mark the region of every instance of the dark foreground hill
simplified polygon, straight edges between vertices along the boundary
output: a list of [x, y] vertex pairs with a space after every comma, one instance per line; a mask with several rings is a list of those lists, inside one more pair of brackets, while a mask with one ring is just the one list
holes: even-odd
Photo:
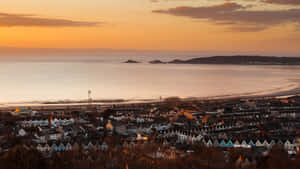
[[209, 57], [195, 58], [187, 60], [174, 60], [167, 63], [176, 64], [230, 64], [251, 65], [300, 65], [300, 58], [296, 57], [283, 57], [263, 56], [212, 56], [214, 57]]

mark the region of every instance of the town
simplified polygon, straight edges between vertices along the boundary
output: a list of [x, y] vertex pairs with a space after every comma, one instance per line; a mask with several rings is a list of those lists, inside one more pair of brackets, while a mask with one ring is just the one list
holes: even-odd
[[[173, 168], [261, 168], [298, 168], [300, 164], [300, 96], [285, 98], [261, 98], [239, 99], [199, 100], [182, 100], [178, 98], [168, 98], [159, 102], [147, 103], [103, 105], [92, 104], [78, 105], [66, 105], [62, 106], [56, 105], [24, 107], [13, 107], [1, 108], [0, 120], [0, 160], [2, 164], [7, 163], [7, 168], [15, 168], [19, 166], [26, 168], [22, 162], [18, 162], [18, 159], [34, 157], [32, 161], [36, 162], [36, 155], [28, 155], [28, 151], [37, 155], [43, 161], [52, 161], [42, 166], [48, 165], [52, 168], [62, 168], [61, 164], [67, 168], [80, 168], [80, 161], [85, 163], [82, 168], [127, 168], [167, 168], [166, 166]], [[71, 166], [62, 160], [67, 158], [76, 159], [76, 154], [81, 154], [79, 158]], [[30, 159], [26, 159], [27, 167], [36, 168], [30, 165]], [[273, 159], [269, 164], [264, 161]], [[9, 163], [9, 158], [16, 162]], [[180, 161], [184, 165], [179, 165]], [[41, 166], [39, 162], [36, 166]]]

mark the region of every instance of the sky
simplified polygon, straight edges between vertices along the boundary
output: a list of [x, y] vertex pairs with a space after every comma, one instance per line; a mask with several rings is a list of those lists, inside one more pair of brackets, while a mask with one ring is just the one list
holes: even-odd
[[300, 56], [300, 0], [83, 0], [9, 0], [0, 3], [0, 53], [15, 52], [24, 52], [24, 47], [33, 50], [40, 48], [50, 48], [54, 50], [58, 48], [69, 48], [73, 49], [92, 48], [120, 50], [131, 50], [142, 51], [146, 50], [161, 51], [209, 51], [212, 55], [223, 51], [241, 53], [247, 53]]

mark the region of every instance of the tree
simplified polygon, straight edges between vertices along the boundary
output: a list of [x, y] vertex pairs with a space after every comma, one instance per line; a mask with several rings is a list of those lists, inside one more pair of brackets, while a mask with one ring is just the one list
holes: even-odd
[[290, 160], [288, 156], [288, 153], [283, 149], [279, 147], [275, 146], [270, 150], [269, 154], [269, 158], [267, 159], [267, 163], [270, 169], [286, 169], [291, 168], [290, 164]]
[[42, 156], [38, 151], [24, 147], [25, 146], [16, 146], [0, 157], [1, 168], [4, 169], [45, 169], [47, 165], [46, 166], [46, 162]]

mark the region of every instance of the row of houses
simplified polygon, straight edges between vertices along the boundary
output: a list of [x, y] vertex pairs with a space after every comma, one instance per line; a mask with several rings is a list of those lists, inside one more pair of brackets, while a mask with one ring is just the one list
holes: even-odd
[[[184, 134], [186, 135], [192, 133], [197, 133], [195, 134], [204, 133], [211, 133], [223, 131], [227, 131], [237, 129], [243, 128], [242, 127], [237, 125], [231, 124], [233, 125], [217, 125], [213, 127], [204, 127], [206, 126], [199, 128], [201, 127], [194, 126], [193, 128], [183, 129], [185, 130], [179, 129], [172, 129], [162, 130], [158, 131], [162, 134], [167, 135], [177, 135], [185, 133]], [[249, 128], [256, 126], [256, 123], [250, 123], [246, 126]], [[262, 122], [261, 124], [263, 124]]]
[[37, 150], [41, 152], [58, 152], [67, 151], [78, 150], [82, 148], [82, 149], [87, 150], [96, 150], [105, 151], [108, 149], [108, 145], [104, 142], [102, 144], [89, 142], [86, 144], [79, 144], [75, 142], [76, 143], [70, 144], [72, 143], [62, 143], [44, 144], [38, 144], [36, 147]]
[[231, 139], [227, 140], [221, 139], [223, 140], [217, 139], [204, 139], [204, 137], [200, 134], [193, 134], [186, 132], [174, 131], [176, 132], [172, 132], [169, 134], [164, 135], [164, 138], [168, 138], [173, 136], [177, 137], [178, 141], [182, 143], [187, 143], [194, 144], [192, 143], [202, 142], [205, 146], [210, 147], [234, 147], [239, 148], [237, 147], [245, 148], [260, 147], [264, 147], [268, 149], [271, 149], [274, 145], [278, 145], [284, 147], [284, 149], [289, 150], [295, 150], [299, 149], [300, 143], [300, 139], [298, 138], [282, 140], [280, 139], [261, 139], [245, 140], [241, 139], [241, 140], [236, 139], [232, 140]]
[[109, 117], [110, 119], [118, 121], [127, 120], [133, 121], [137, 123], [141, 123], [152, 122], [154, 121], [154, 119], [150, 117], [136, 117], [132, 115], [131, 116], [127, 114], [128, 115], [119, 115], [121, 116], [112, 115]]
[[261, 139], [253, 138], [252, 140], [246, 139], [227, 139], [229, 140], [221, 139], [204, 139], [204, 137], [203, 132], [204, 134], [209, 130], [202, 129], [197, 132], [194, 131], [192, 132], [183, 131], [179, 130], [161, 131], [161, 136], [165, 138], [169, 138], [174, 136], [177, 137], [178, 141], [182, 143], [188, 143], [192, 144], [198, 142], [202, 142], [205, 146], [210, 147], [237, 147], [245, 148], [260, 147], [264, 147], [268, 149], [272, 148], [274, 145], [278, 145], [284, 147], [284, 149], [289, 150], [295, 150], [299, 149], [300, 143], [300, 138], [282, 139]]
[[47, 119], [46, 118], [42, 119], [33, 119], [23, 120], [18, 123], [23, 127], [28, 127], [45, 126], [53, 125], [60, 126], [64, 126], [72, 124], [76, 121], [75, 120], [74, 118], [51, 118]]
[[275, 145], [283, 147], [286, 150], [294, 150], [299, 151], [300, 142], [296, 139], [290, 140], [283, 140], [285, 141], [279, 140], [270, 140], [272, 141], [264, 140], [252, 140], [248, 141], [244, 140], [241, 141], [237, 140], [231, 141], [233, 140], [227, 140], [229, 141], [223, 140], [219, 141], [216, 139], [209, 139], [207, 140], [203, 139], [203, 144], [208, 147], [222, 147], [226, 148], [227, 147], [244, 148], [263, 147], [270, 149]]
[[[287, 140], [283, 141], [279, 140], [278, 141], [272, 140], [270, 142], [266, 140], [262, 141], [258, 140], [253, 141], [251, 140], [247, 142], [246, 140], [241, 141], [237, 140], [233, 141], [231, 140], [225, 141], [227, 140], [220, 140], [222, 141], [210, 139], [207, 140], [203, 139], [202, 142], [205, 146], [210, 147], [231, 148], [263, 148], [270, 149], [274, 146], [277, 145], [283, 147], [285, 150], [290, 151], [298, 151], [299, 153], [299, 148], [300, 144], [298, 141], [294, 140], [293, 141]], [[96, 150], [105, 151], [108, 149], [108, 145], [104, 142], [100, 143], [97, 143], [89, 142], [85, 144], [79, 144], [75, 142], [76, 143], [70, 144], [72, 143], [64, 143], [42, 144], [38, 144], [36, 147], [37, 150], [44, 153], [55, 152], [69, 151], [82, 149], [87, 150], [91, 150], [98, 151]], [[125, 141], [123, 145], [124, 148], [134, 148], [138, 146], [141, 146], [148, 143], [147, 141], [128, 141], [130, 142]], [[163, 143], [164, 146], [170, 145], [166, 139]]]

